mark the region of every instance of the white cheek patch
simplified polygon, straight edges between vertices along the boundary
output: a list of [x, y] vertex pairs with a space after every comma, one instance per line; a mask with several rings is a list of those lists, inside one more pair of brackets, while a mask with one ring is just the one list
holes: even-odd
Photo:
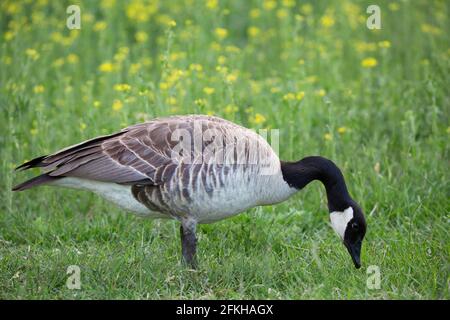
[[339, 211], [335, 211], [331, 213], [330, 214], [331, 223], [333, 228], [339, 236], [343, 239], [348, 222], [353, 218], [353, 209], [354, 208], [350, 207], [341, 212]]

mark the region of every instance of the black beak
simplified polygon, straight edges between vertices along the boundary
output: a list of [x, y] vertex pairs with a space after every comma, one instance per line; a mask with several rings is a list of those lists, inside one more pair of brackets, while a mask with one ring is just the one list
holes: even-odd
[[349, 253], [356, 268], [359, 269], [361, 266], [360, 257], [362, 242], [361, 240], [358, 241], [352, 244], [346, 243], [344, 242], [345, 245]]

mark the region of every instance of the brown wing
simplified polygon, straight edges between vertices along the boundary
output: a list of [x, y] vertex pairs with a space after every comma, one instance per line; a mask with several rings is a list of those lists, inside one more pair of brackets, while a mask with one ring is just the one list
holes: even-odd
[[172, 150], [178, 142], [172, 140], [172, 134], [177, 129], [184, 129], [192, 134], [194, 122], [201, 120], [205, 126], [238, 126], [228, 121], [216, 117], [198, 116], [177, 116], [168, 118], [156, 119], [149, 122], [132, 126], [114, 134], [96, 138], [62, 150], [54, 154], [34, 159], [22, 165], [17, 169], [27, 169], [33, 167], [41, 167], [49, 177], [76, 177], [108, 182], [131, 184], [137, 183], [158, 185], [169, 179], [176, 170], [178, 163], [172, 160]]

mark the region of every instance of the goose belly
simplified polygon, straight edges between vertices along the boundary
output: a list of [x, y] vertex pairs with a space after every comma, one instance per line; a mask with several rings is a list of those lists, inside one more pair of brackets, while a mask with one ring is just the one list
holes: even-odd
[[157, 212], [149, 210], [147, 207], [135, 199], [131, 191], [131, 186], [121, 185], [114, 183], [103, 182], [91, 180], [72, 177], [67, 177], [55, 181], [51, 185], [76, 189], [87, 190], [91, 191], [122, 208], [143, 217], [156, 218], [169, 218], [167, 215]]

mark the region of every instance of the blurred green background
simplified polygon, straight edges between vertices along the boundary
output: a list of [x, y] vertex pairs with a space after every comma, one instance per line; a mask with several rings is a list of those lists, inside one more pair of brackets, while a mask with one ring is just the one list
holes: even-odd
[[[226, 1], [211, 0], [160, 1], [155, 0], [39, 1], [1, 1], [0, 6], [0, 163], [1, 167], [0, 240], [0, 298], [409, 298], [449, 298], [449, 134], [450, 1], [310, 1], [290, 0]], [[11, 186], [38, 172], [15, 175], [12, 169], [22, 162], [98, 135], [114, 132], [125, 126], [159, 116], [193, 113], [214, 114], [251, 128], [280, 128], [280, 158], [293, 161], [315, 153], [332, 159], [342, 168], [351, 192], [366, 212], [369, 227], [362, 258], [364, 268], [356, 271], [342, 246], [328, 224], [325, 192], [316, 182], [282, 205], [254, 209], [226, 221], [200, 227], [200, 270], [189, 273], [179, 265], [180, 253], [177, 223], [144, 220], [131, 216], [85, 192], [39, 188], [19, 194], [10, 193]], [[68, 265], [80, 265], [82, 290], [68, 290], [66, 284]], [[66, 8], [73, 3], [81, 7], [81, 30], [68, 30]], [[373, 3], [381, 8], [381, 30], [368, 30], [366, 8]], [[368, 289], [366, 267], [374, 264], [381, 269], [381, 288]]]

